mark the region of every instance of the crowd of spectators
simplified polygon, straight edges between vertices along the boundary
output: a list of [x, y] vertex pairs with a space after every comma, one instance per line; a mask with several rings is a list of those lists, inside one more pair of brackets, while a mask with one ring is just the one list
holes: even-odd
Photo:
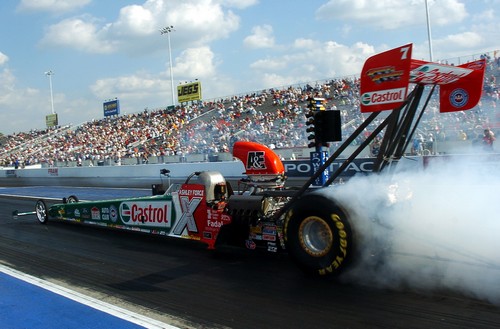
[[[310, 84], [269, 89], [245, 95], [234, 96], [214, 101], [201, 102], [179, 106], [172, 110], [158, 109], [94, 120], [75, 127], [69, 126], [18, 133], [6, 136], [1, 141], [0, 166], [13, 167], [44, 163], [50, 166], [87, 161], [92, 165], [104, 160], [112, 161], [118, 164], [125, 158], [135, 158], [138, 163], [147, 163], [151, 157], [156, 157], [161, 162], [164, 157], [172, 155], [205, 154], [229, 152], [235, 140], [250, 140], [265, 144], [272, 148], [288, 148], [307, 147], [308, 141], [305, 127], [308, 98], [313, 97], [325, 98], [327, 108], [341, 111], [342, 133], [344, 140], [365, 120], [365, 115], [359, 111], [359, 78], [348, 77]], [[495, 133], [500, 129], [500, 114], [495, 111], [500, 97], [496, 79], [500, 74], [500, 59], [487, 56], [488, 64], [483, 96], [479, 105], [469, 111], [440, 114], [437, 97], [433, 98], [420, 123], [418, 133], [419, 138], [439, 141], [452, 140], [473, 141], [481, 137], [485, 128]], [[380, 121], [376, 121], [353, 143], [360, 143]]]

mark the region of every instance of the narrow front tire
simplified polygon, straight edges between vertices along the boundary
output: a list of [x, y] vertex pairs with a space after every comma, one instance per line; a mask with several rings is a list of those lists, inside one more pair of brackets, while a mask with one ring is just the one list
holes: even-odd
[[48, 220], [48, 213], [46, 204], [42, 199], [38, 199], [35, 205], [35, 211], [36, 217], [41, 224], [46, 224]]

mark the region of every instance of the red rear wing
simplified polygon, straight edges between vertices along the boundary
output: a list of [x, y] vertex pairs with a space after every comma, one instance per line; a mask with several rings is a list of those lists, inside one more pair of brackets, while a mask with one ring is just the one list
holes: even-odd
[[481, 97], [486, 63], [483, 59], [457, 66], [448, 65], [411, 59], [412, 51], [412, 44], [408, 44], [373, 56], [367, 59], [362, 70], [360, 91], [361, 97], [361, 112], [373, 112], [396, 109], [404, 104], [410, 83], [419, 84], [436, 84], [440, 86], [440, 112], [447, 112], [462, 111], [470, 109], [477, 105]]

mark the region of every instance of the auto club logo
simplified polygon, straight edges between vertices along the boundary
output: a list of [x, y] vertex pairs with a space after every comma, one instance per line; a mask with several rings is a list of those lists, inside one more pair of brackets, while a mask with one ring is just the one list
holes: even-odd
[[109, 212], [110, 218], [112, 222], [116, 222], [118, 217], [118, 212], [115, 206], [113, 205], [112, 204], [109, 208]]
[[463, 89], [461, 88], [457, 88], [459, 89], [456, 89], [451, 92], [449, 97], [451, 105], [457, 108], [463, 107], [467, 104], [469, 97], [468, 93]]

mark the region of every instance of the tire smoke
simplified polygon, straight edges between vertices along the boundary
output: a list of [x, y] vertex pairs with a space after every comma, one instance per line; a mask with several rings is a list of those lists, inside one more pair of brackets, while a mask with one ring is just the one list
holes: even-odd
[[494, 304], [500, 304], [500, 170], [497, 164], [450, 160], [434, 164], [423, 170], [355, 177], [346, 183], [326, 190], [350, 213], [356, 253], [354, 266], [340, 278], [346, 282], [394, 289], [407, 289], [430, 292], [447, 291], [487, 301]]

